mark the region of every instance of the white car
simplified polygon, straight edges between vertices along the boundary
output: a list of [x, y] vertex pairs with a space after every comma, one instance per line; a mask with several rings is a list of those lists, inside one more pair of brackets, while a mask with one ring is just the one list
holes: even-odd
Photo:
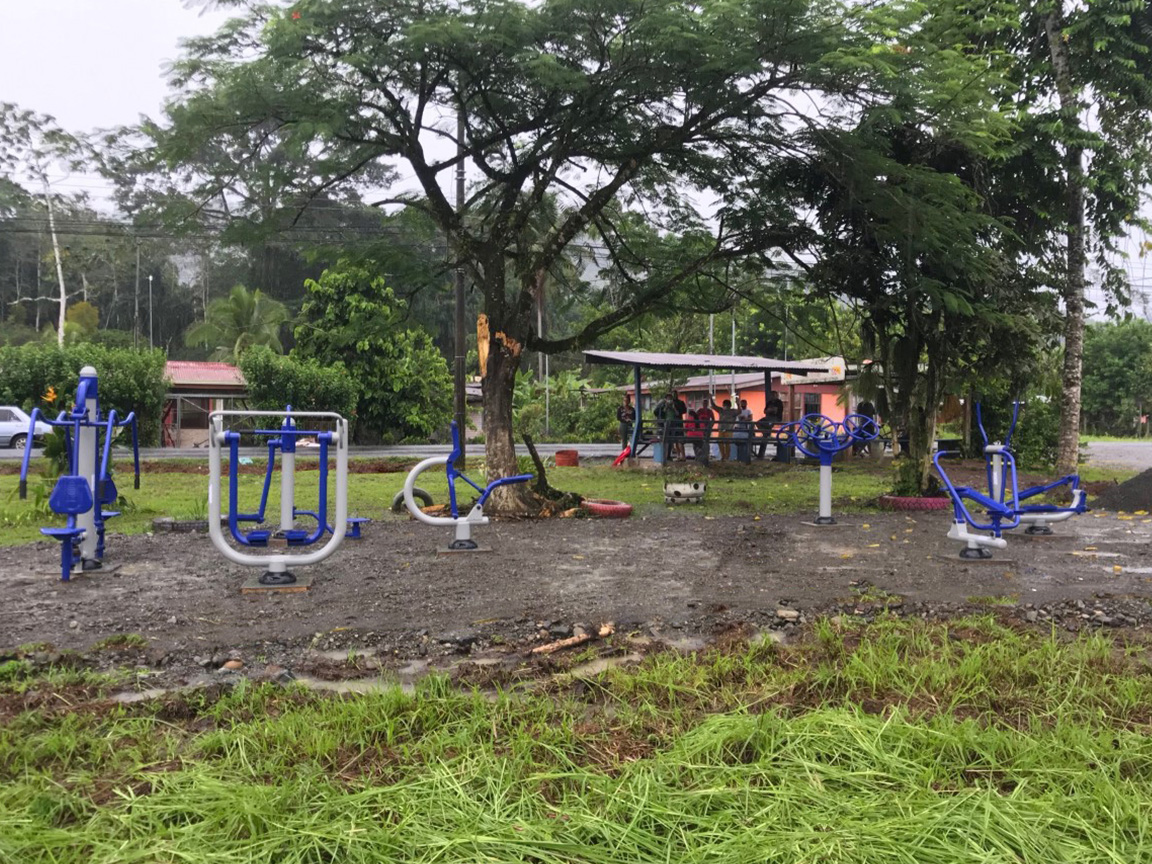
[[[31, 421], [29, 415], [19, 408], [12, 406], [0, 406], [0, 447], [24, 448], [27, 444], [28, 433]], [[39, 443], [43, 437], [51, 434], [52, 428], [46, 423], [37, 421], [34, 433], [34, 444]]]

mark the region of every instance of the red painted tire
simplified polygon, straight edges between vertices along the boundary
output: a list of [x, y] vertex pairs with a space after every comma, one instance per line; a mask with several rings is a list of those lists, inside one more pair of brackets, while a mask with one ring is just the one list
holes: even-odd
[[603, 518], [628, 518], [632, 512], [632, 505], [623, 502], [607, 499], [584, 499], [581, 503], [582, 507], [590, 513]]
[[914, 497], [885, 495], [878, 499], [879, 506], [883, 509], [899, 511], [940, 511], [949, 509], [951, 505], [951, 499], [943, 497]]
[[579, 453], [575, 450], [558, 450], [555, 454], [554, 458], [556, 467], [579, 467]]

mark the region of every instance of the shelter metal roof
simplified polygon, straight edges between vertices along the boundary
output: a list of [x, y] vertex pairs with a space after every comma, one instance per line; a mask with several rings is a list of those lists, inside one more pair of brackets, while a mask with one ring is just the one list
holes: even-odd
[[231, 364], [205, 361], [175, 361], [169, 360], [166, 364], [166, 376], [174, 387], [200, 386], [205, 387], [244, 388], [246, 384], [240, 370]]
[[775, 371], [801, 375], [809, 373], [826, 373], [830, 371], [827, 365], [810, 361], [792, 361], [758, 357], [700, 354], [681, 354], [646, 352], [585, 350], [584, 355], [586, 362], [594, 364], [629, 365], [653, 368], [693, 368], [747, 371]]

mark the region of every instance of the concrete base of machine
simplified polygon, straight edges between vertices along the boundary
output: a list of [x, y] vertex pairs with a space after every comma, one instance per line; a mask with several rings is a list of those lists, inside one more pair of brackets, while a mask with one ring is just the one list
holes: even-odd
[[[123, 565], [103, 563], [99, 569], [82, 570], [78, 561], [70, 573], [69, 582], [85, 581], [115, 574]], [[36, 575], [54, 577], [57, 581], [61, 581], [61, 569], [59, 565], [55, 567], [36, 571]]]
[[859, 527], [854, 523], [837, 521], [829, 523], [822, 523], [814, 521], [802, 521], [800, 524], [810, 527], [823, 528], [848, 528]]
[[299, 593], [309, 591], [312, 585], [312, 577], [307, 575], [297, 575], [294, 583], [283, 585], [265, 585], [259, 581], [262, 574], [254, 573], [242, 584], [241, 593], [250, 594], [275, 592], [280, 593]]
[[436, 551], [437, 555], [471, 555], [479, 553], [488, 553], [493, 551], [492, 547], [484, 546], [478, 546], [472, 549], [462, 548], [455, 549], [447, 546], [438, 547]]
[[1015, 565], [1015, 559], [1007, 557], [1002, 557], [995, 552], [991, 558], [961, 558], [958, 554], [950, 555], [939, 555], [933, 556], [936, 560], [948, 562], [954, 564], [973, 565], [982, 567], [991, 565], [1008, 566], [1010, 567]]

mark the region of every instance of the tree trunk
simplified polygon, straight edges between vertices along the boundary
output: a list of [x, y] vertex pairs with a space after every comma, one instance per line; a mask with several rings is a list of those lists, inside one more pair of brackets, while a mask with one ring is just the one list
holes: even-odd
[[[1083, 164], [1083, 147], [1070, 143], [1065, 154], [1066, 206], [1066, 270], [1062, 291], [1065, 308], [1064, 339], [1064, 358], [1062, 372], [1062, 398], [1056, 471], [1062, 474], [1074, 472], [1078, 462], [1084, 332], [1084, 294], [1087, 259], [1085, 237], [1085, 174]], [[1064, 122], [1075, 136], [1079, 131], [1081, 111], [1072, 80], [1068, 47], [1064, 40], [1061, 25], [1062, 11], [1060, 5], [1043, 20]]]
[[50, 231], [59, 286], [58, 345], [61, 349], [64, 345], [65, 324], [67, 305], [67, 297], [62, 267], [62, 262], [55, 222], [53, 204], [49, 188], [45, 183], [45, 193], [48, 211]]
[[[483, 410], [487, 475], [489, 481], [519, 473], [514, 441], [512, 417], [514, 387], [522, 348], [521, 344], [500, 332], [494, 332], [491, 336], [482, 382]], [[522, 513], [531, 510], [531, 497], [525, 484], [514, 484], [495, 489], [487, 508], [493, 512]]]

